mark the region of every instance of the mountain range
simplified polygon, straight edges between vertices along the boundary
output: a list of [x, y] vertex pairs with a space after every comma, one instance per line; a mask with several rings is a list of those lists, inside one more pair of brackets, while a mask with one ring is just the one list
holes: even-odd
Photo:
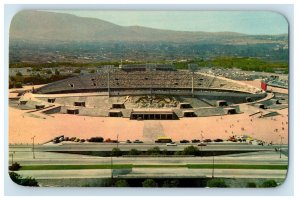
[[200, 32], [178, 31], [165, 30], [136, 26], [121, 26], [102, 20], [93, 18], [79, 17], [69, 14], [42, 11], [26, 10], [20, 12], [15, 15], [11, 23], [10, 30], [10, 40], [44, 41], [61, 41], [65, 42], [78, 41], [92, 41], [102, 42], [113, 41], [136, 42], [173, 42], [177, 43], [188, 42], [201, 42], [244, 43], [266, 43], [275, 42], [272, 40], [287, 39], [286, 35], [273, 36], [271, 40], [270, 37], [254, 36], [232, 32]]
[[258, 57], [269, 60], [287, 61], [288, 57], [288, 35], [250, 35], [232, 32], [201, 32], [179, 31], [166, 30], [137, 26], [122, 26], [98, 19], [93, 18], [79, 17], [74, 15], [44, 11], [28, 10], [24, 10], [16, 14], [11, 21], [9, 36], [9, 55], [10, 63], [26, 62], [43, 63], [48, 62], [94, 62], [111, 61], [125, 59], [138, 61], [155, 60], [206, 59], [221, 56]]

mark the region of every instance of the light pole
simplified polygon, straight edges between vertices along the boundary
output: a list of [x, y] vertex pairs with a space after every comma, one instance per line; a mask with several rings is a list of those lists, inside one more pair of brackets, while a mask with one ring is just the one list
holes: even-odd
[[213, 158], [212, 163], [213, 161], [212, 170], [212, 178], [214, 178], [214, 151], [213, 153]]
[[281, 158], [281, 153], [282, 143], [282, 139], [285, 137], [283, 137], [280, 135], [279, 134], [280, 138], [280, 150], [279, 148], [280, 154], [280, 160]]
[[111, 153], [111, 179], [113, 179], [113, 164], [112, 155], [112, 151]]
[[[200, 151], [201, 151], [201, 154], [200, 155], [202, 157], [202, 148], [204, 144], [203, 137], [202, 133], [201, 132]], [[202, 132], [202, 131], [201, 131]]]
[[13, 151], [11, 155], [11, 158], [12, 162], [11, 162], [13, 166], [13, 157], [15, 153], [15, 151]]
[[119, 144], [118, 140], [119, 134], [117, 134], [117, 149], [118, 147], [118, 142]]
[[192, 97], [194, 97], [194, 70], [192, 73]]
[[107, 86], [108, 84], [108, 97], [110, 97], [110, 67], [108, 70], [108, 79], [107, 82], [108, 80]]
[[35, 155], [34, 142], [34, 138], [37, 136], [34, 136], [30, 139], [32, 139], [32, 147], [33, 159], [35, 159]]

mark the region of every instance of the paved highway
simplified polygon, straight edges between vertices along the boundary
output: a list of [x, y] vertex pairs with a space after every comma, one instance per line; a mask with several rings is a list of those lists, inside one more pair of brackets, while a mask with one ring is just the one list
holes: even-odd
[[[177, 146], [168, 146], [165, 144], [146, 143], [140, 144], [126, 144], [118, 143], [120, 144], [112, 143], [102, 143], [98, 144], [88, 143], [66, 143], [54, 144], [50, 143], [45, 145], [36, 145], [35, 148], [36, 151], [110, 151], [114, 148], [118, 147], [121, 151], [128, 151], [132, 149], [136, 149], [138, 150], [145, 151], [155, 146], [159, 146], [161, 150], [166, 149], [170, 151], [182, 151], [186, 147], [191, 145], [196, 146], [198, 144], [177, 144]], [[212, 150], [221, 151], [240, 151], [238, 150], [245, 151], [265, 151], [269, 150], [274, 151], [275, 148], [279, 148], [279, 145], [274, 145], [270, 146], [266, 145], [265, 146], [257, 145], [253, 145], [245, 143], [208, 143], [207, 146], [198, 147], [204, 151], [214, 151]], [[10, 145], [10, 151], [32, 151], [32, 145]], [[289, 145], [282, 145], [282, 148], [287, 148]]]
[[[24, 166], [27, 165], [98, 165], [111, 163], [111, 157], [103, 157], [65, 153], [47, 152], [52, 149], [74, 150], [75, 149], [83, 150], [90, 149], [103, 149], [108, 150], [117, 144], [94, 144], [84, 145], [66, 144], [64, 145], [55, 145], [37, 146], [34, 160], [33, 157], [32, 148], [29, 146], [11, 146], [9, 161], [11, 163], [13, 154], [14, 162], [17, 162]], [[243, 144], [239, 145], [232, 144], [228, 145], [212, 144], [206, 148], [219, 150], [226, 149], [241, 149], [245, 150], [251, 148], [261, 150], [257, 152], [243, 153], [219, 156], [214, 156], [214, 163], [219, 164], [271, 165], [288, 165], [288, 157], [283, 153], [280, 159], [279, 152], [274, 150], [275, 146], [260, 146]], [[111, 169], [83, 169], [81, 170], [22, 170], [17, 172], [22, 175], [27, 176], [31, 176], [38, 179], [52, 179], [75, 178], [106, 178], [111, 176]], [[212, 157], [192, 157], [112, 157], [113, 164], [155, 165], [168, 165], [201, 164], [212, 164]], [[140, 177], [211, 177], [212, 169], [206, 169], [170, 168], [134, 168], [128, 173], [118, 176], [125, 176], [129, 178]], [[284, 178], [286, 174], [287, 170], [231, 169], [215, 169], [215, 177], [248, 178]], [[146, 144], [118, 144], [122, 150], [127, 148], [148, 149], [153, 146]], [[176, 147], [169, 147], [172, 149], [182, 149], [189, 145], [180, 145]], [[166, 145], [160, 145], [162, 149]]]
[[[150, 168], [133, 168], [132, 171], [127, 174], [119, 175], [115, 175], [118, 172], [114, 171], [114, 176], [114, 177], [141, 178], [158, 178], [156, 177], [172, 178], [176, 177], [181, 178], [195, 178], [212, 177], [212, 169], [197, 169], [177, 168], [173, 169], [163, 168], [156, 169]], [[33, 177], [37, 179], [51, 179], [74, 178], [111, 178], [111, 169], [90, 169], [88, 170], [48, 170], [47, 172], [39, 170], [33, 170], [19, 171], [18, 173], [24, 176], [28, 176]], [[240, 170], [232, 169], [214, 169], [214, 177], [233, 178], [285, 178], [286, 174], [286, 170], [258, 170], [238, 169]]]
[[[60, 164], [69, 165], [86, 164], [90, 165], [95, 164], [110, 164], [110, 157], [103, 157], [69, 154], [59, 153], [37, 152], [34, 160], [31, 152], [16, 152], [14, 155], [14, 162], [18, 162], [22, 165], [45, 165]], [[202, 164], [206, 163], [210, 164], [212, 161], [212, 157], [113, 157], [113, 162], [116, 164], [188, 164], [197, 163]], [[287, 164], [288, 160], [286, 156], [282, 155], [281, 160], [279, 157], [279, 153], [275, 152], [265, 152], [262, 154], [257, 153], [253, 154], [240, 154], [238, 157], [234, 156], [214, 156], [215, 163], [244, 164]], [[11, 162], [11, 156], [10, 158], [10, 164]], [[80, 160], [80, 162], [77, 161]]]

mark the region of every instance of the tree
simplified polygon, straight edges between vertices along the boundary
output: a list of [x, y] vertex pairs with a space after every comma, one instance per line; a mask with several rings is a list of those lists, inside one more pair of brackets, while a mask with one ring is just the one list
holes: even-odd
[[223, 179], [211, 179], [213, 180], [209, 180], [207, 183], [208, 188], [209, 187], [213, 187], [222, 188], [228, 187]]
[[168, 155], [168, 153], [167, 149], [164, 149], [162, 152], [163, 155]]
[[139, 155], [140, 153], [141, 152], [136, 149], [131, 149], [128, 153], [128, 155]]
[[148, 149], [147, 153], [149, 154], [147, 155], [160, 155], [160, 148], [156, 146], [157, 147], [155, 147]]
[[77, 68], [77, 69], [74, 70], [74, 73], [81, 73], [81, 70]]
[[122, 154], [121, 150], [118, 148], [113, 148], [111, 154], [113, 156], [121, 156]]
[[277, 186], [277, 184], [275, 180], [266, 180], [268, 181], [264, 181], [261, 186], [262, 187], [264, 188], [275, 187]]
[[143, 187], [157, 187], [158, 186], [156, 182], [152, 179], [146, 179], [146, 180], [142, 182]]
[[52, 74], [52, 72], [49, 68], [47, 71], [46, 69], [46, 74]]
[[39, 186], [37, 181], [33, 178], [29, 177], [24, 178], [20, 175], [14, 172], [9, 172], [9, 177], [10, 175], [11, 180], [17, 184], [25, 186], [33, 186], [37, 187]]
[[58, 69], [55, 69], [55, 75], [58, 75], [56, 76], [60, 75], [60, 73]]
[[12, 81], [16, 81], [16, 77], [12, 76], [11, 76], [8, 78]]
[[129, 185], [127, 181], [125, 180], [119, 180], [115, 182], [114, 186], [117, 187], [129, 187]]
[[15, 88], [22, 88], [22, 83], [21, 82], [17, 82], [14, 84]]
[[182, 155], [199, 155], [200, 152], [198, 148], [194, 146], [189, 146], [183, 149], [185, 150], [182, 151]]
[[251, 188], [256, 188], [256, 186], [257, 188], [256, 183], [252, 182], [248, 182], [246, 187]]
[[16, 76], [23, 76], [23, 75], [19, 70], [16, 74]]
[[167, 180], [163, 182], [163, 186], [161, 187], [178, 187], [179, 185], [179, 180], [175, 179], [176, 180]]
[[14, 171], [18, 171], [21, 167], [19, 163], [15, 162], [10, 166], [9, 165], [9, 170]]

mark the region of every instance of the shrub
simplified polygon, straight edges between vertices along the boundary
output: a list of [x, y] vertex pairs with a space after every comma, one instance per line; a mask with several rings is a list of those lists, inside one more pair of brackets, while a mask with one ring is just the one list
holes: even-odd
[[256, 186], [257, 188], [256, 183], [252, 182], [248, 182], [246, 187], [251, 188], [256, 188]]
[[81, 139], [77, 138], [76, 137], [75, 142], [80, 142], [80, 140]]
[[9, 177], [10, 175], [11, 180], [17, 184], [25, 186], [34, 186], [38, 187], [39, 186], [37, 181], [33, 178], [29, 177], [24, 178], [18, 174], [14, 172], [9, 172]]
[[122, 156], [122, 153], [120, 149], [118, 148], [113, 148], [111, 152], [111, 155], [114, 156]]
[[168, 153], [167, 149], [164, 149], [161, 153], [164, 155], [168, 155]]
[[189, 146], [183, 149], [185, 150], [182, 151], [182, 155], [199, 155], [200, 152], [198, 148], [193, 146]]
[[119, 180], [115, 182], [114, 186], [117, 187], [129, 187], [129, 185], [127, 181], [125, 180]]
[[21, 180], [21, 176], [18, 174], [14, 172], [9, 172], [9, 175], [12, 181], [18, 184], [19, 180], [20, 178]]
[[277, 186], [277, 184], [275, 180], [266, 180], [268, 181], [264, 181], [261, 186], [262, 187], [264, 188], [275, 187]]
[[222, 188], [228, 187], [223, 179], [211, 179], [213, 180], [209, 180], [207, 183], [208, 188], [209, 187], [213, 187]]
[[25, 177], [27, 178], [22, 178], [20, 182], [20, 185], [29, 186], [38, 186], [38, 181], [37, 183], [36, 179], [29, 177]]
[[23, 76], [23, 74], [22, 73], [18, 71], [16, 74], [16, 76]]
[[55, 74], [56, 76], [60, 75], [60, 73], [58, 69], [55, 69]]
[[142, 186], [145, 187], [157, 187], [158, 186], [156, 182], [152, 179], [146, 179], [146, 180], [142, 182]]
[[155, 147], [148, 149], [147, 154], [150, 155], [160, 155], [161, 152], [159, 147], [155, 146], [157, 147]]
[[80, 142], [85, 142], [85, 139], [81, 139]]
[[22, 88], [22, 83], [20, 82], [16, 82], [14, 86], [16, 87], [14, 88]]
[[46, 74], [52, 74], [52, 72], [49, 68], [47, 71], [46, 69]]
[[128, 155], [139, 155], [140, 153], [141, 152], [136, 149], [131, 149], [128, 153]]
[[175, 179], [176, 180], [168, 180], [164, 181], [162, 187], [178, 187], [179, 185], [179, 180]]
[[80, 69], [76, 69], [75, 68], [74, 73], [81, 73], [81, 70]]
[[19, 163], [15, 162], [10, 166], [9, 165], [9, 170], [14, 171], [18, 171], [21, 167]]

